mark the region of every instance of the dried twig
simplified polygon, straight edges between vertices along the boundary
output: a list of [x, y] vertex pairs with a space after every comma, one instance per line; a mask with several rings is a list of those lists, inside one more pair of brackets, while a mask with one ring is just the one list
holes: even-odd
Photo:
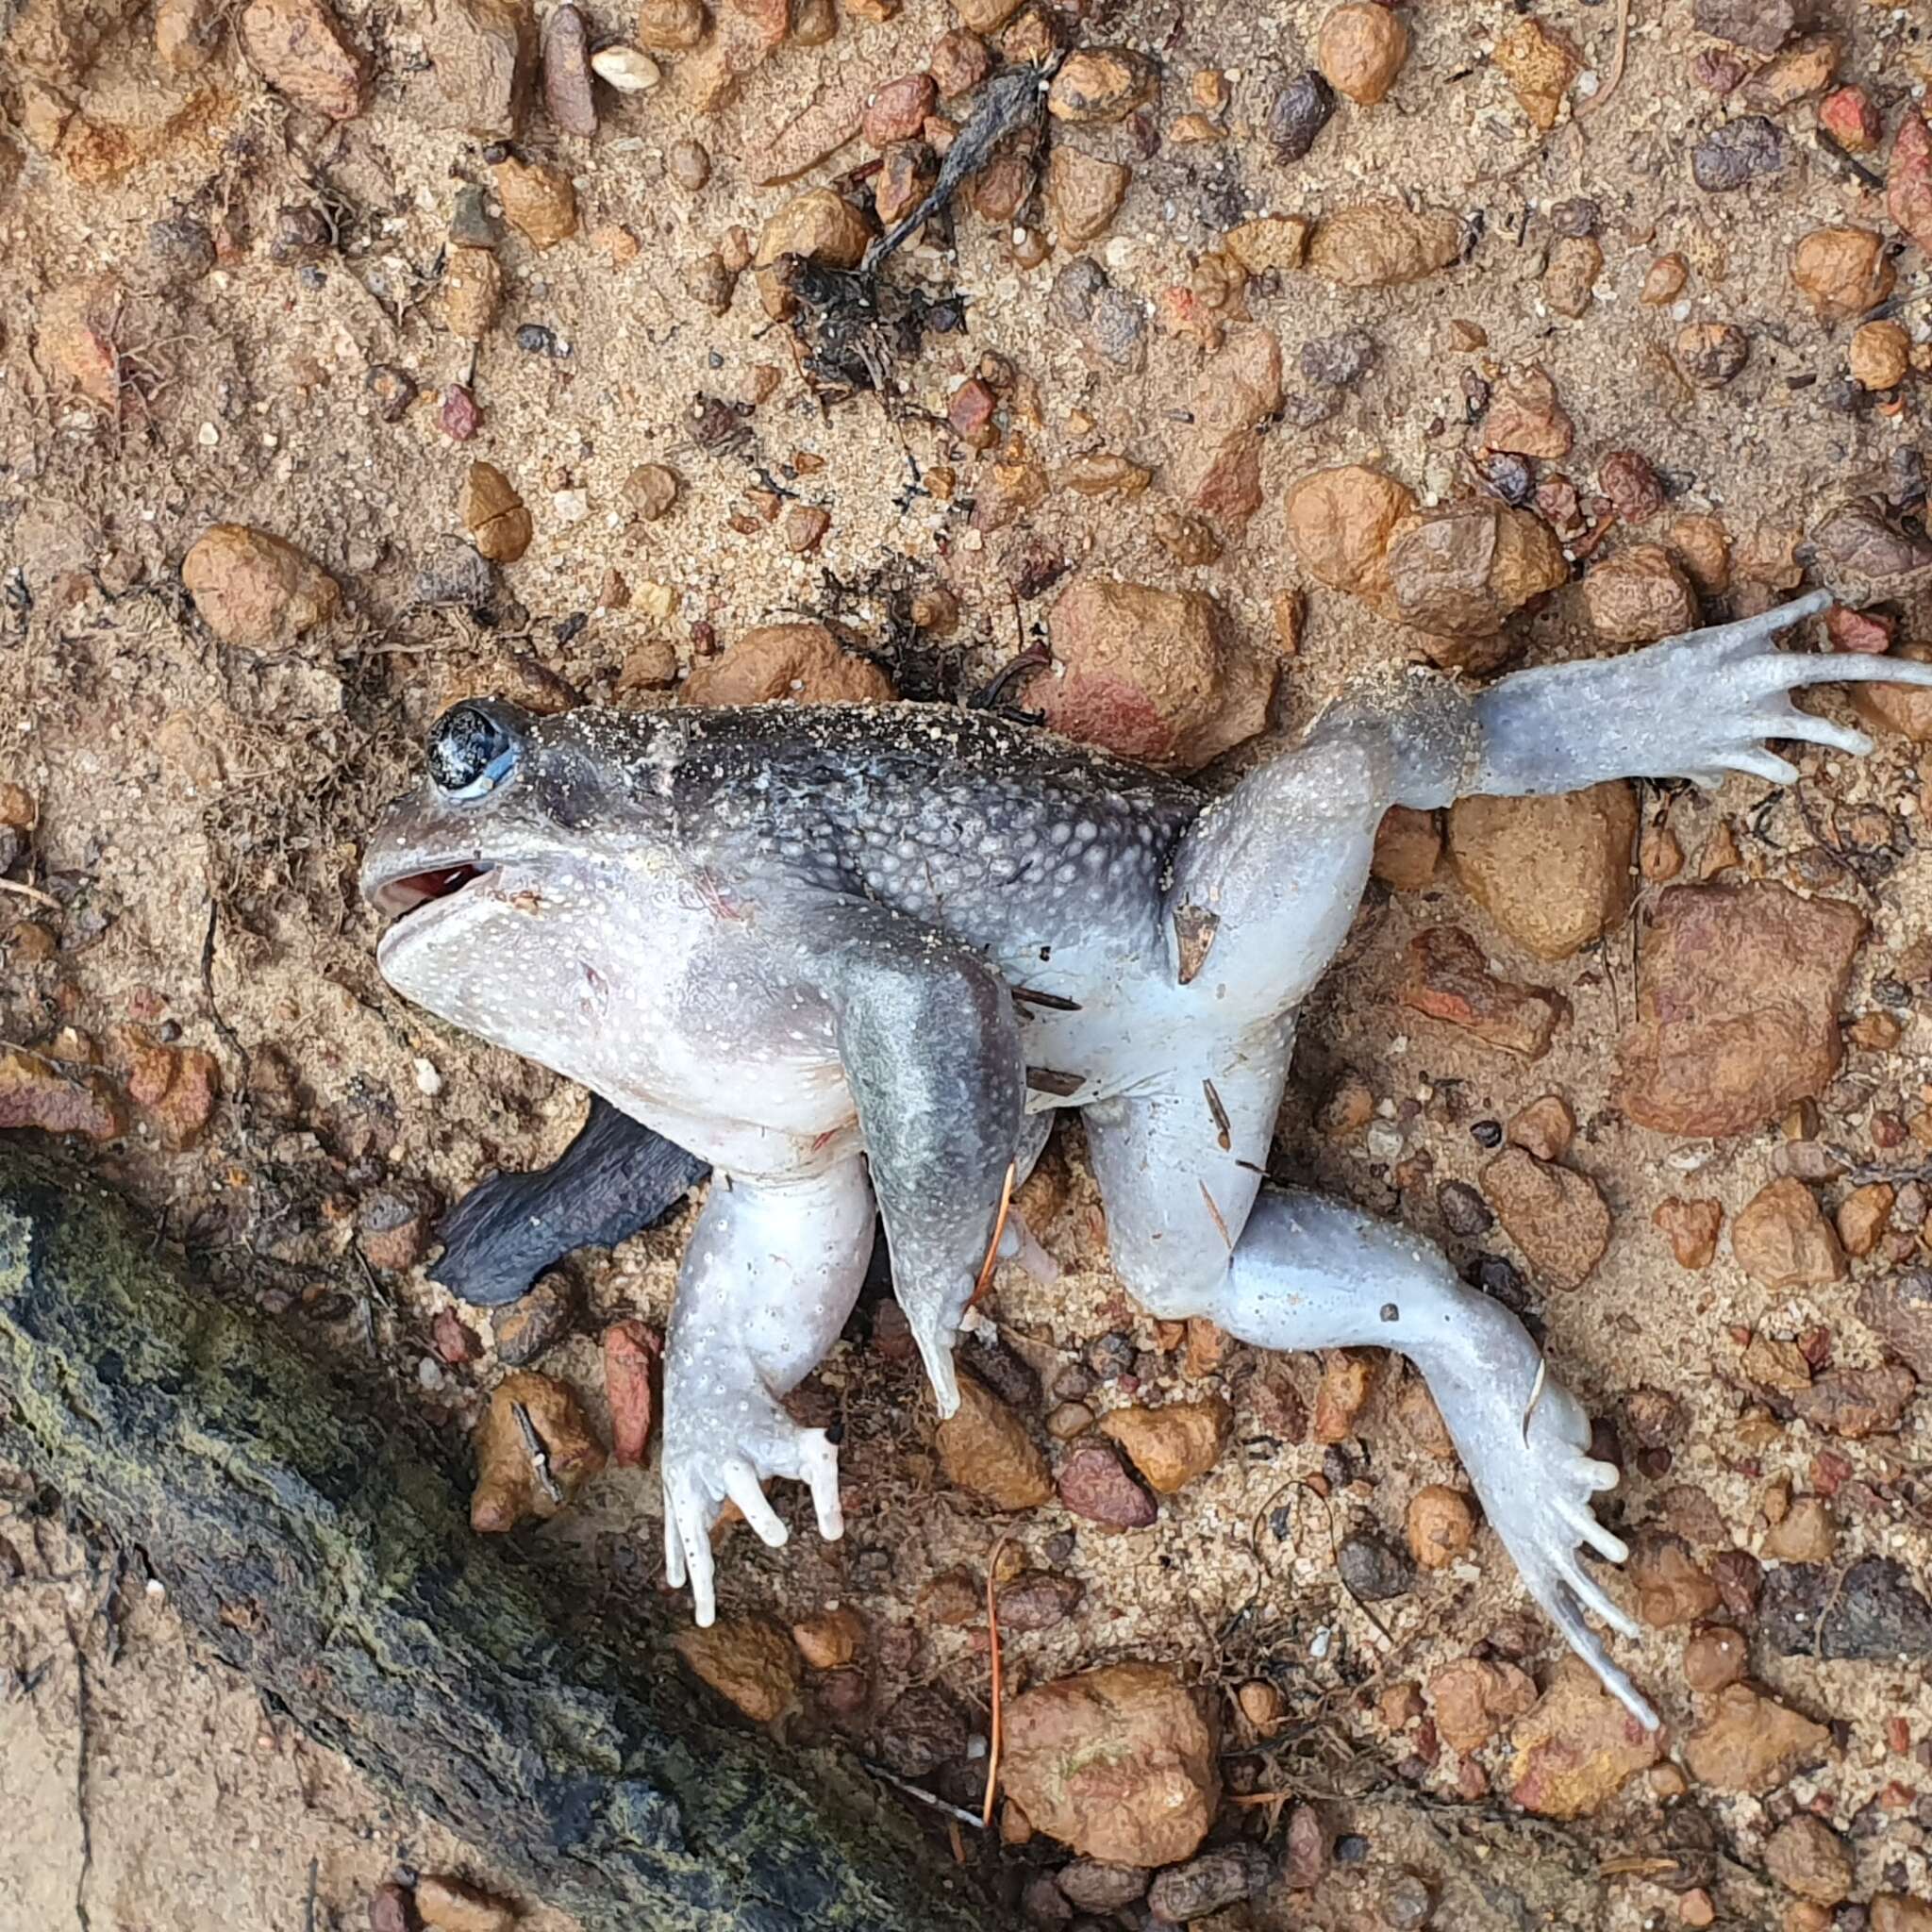
[[1230, 1255], [1234, 1252], [1234, 1243], [1224, 1219], [1205, 1181], [1197, 1181], [1200, 1192], [1214, 1224]]
[[1547, 1357], [1540, 1356], [1536, 1376], [1522, 1418], [1522, 1433], [1524, 1445], [1528, 1444], [1530, 1424], [1544, 1391], [1547, 1380]]
[[869, 1759], [859, 1758], [859, 1762], [870, 1774], [909, 1797], [923, 1803], [959, 1823], [972, 1825], [976, 1829], [984, 1828], [980, 1819], [975, 1813], [952, 1804], [922, 1787], [898, 1776], [884, 1767]]
[[58, 901], [39, 889], [20, 882], [0, 877], [0, 890], [17, 894], [37, 904], [57, 911], [61, 909]]
[[521, 1402], [514, 1402], [511, 1408], [528, 1457], [540, 1486], [548, 1501], [559, 1507], [564, 1501], [564, 1495], [552, 1472], [547, 1453], [526, 1406]]
[[975, 1303], [984, 1295], [991, 1282], [995, 1266], [1000, 1243], [1008, 1224], [1016, 1178], [1016, 1163], [1009, 1162], [1003, 1183], [1002, 1192], [991, 1238], [968, 1307]]
[[1003, 1536], [997, 1541], [989, 1559], [986, 1591], [990, 1646], [991, 1698], [990, 1737], [987, 1781], [980, 1823], [983, 1828], [991, 1828], [1003, 1747], [1003, 1674], [1001, 1643], [996, 1599], [999, 1560], [1009, 1539]]

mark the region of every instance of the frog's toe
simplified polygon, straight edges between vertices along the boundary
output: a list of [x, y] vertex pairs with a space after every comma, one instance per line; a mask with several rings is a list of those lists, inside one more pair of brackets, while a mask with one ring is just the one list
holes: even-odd
[[957, 1325], [935, 1319], [923, 1319], [908, 1312], [908, 1324], [934, 1393], [939, 1419], [945, 1422], [958, 1411], [960, 1400], [953, 1354], [957, 1334]]
[[758, 1472], [744, 1456], [736, 1456], [726, 1460], [721, 1473], [726, 1496], [736, 1505], [757, 1535], [770, 1547], [782, 1547], [789, 1539], [789, 1531], [773, 1507], [763, 1491]]
[[813, 1501], [820, 1535], [826, 1541], [838, 1541], [842, 1535], [843, 1524], [839, 1481], [837, 1447], [824, 1429], [801, 1431], [798, 1475], [808, 1484]]
[[694, 1622], [701, 1627], [708, 1627], [715, 1620], [715, 1573], [709, 1533], [717, 1512], [715, 1505], [701, 1495], [696, 1484], [687, 1476], [666, 1476], [664, 1522], [667, 1581], [673, 1589], [682, 1589], [688, 1579], [692, 1592]]

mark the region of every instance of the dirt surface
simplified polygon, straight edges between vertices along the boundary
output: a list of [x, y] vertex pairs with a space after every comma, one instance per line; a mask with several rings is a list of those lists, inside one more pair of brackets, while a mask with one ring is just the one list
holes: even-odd
[[[367, 1895], [397, 1868], [464, 1874], [487, 1886], [493, 1876], [473, 1849], [391, 1806], [336, 1754], [314, 1747], [242, 1679], [192, 1648], [158, 1586], [151, 1590], [39, 1512], [28, 1490], [8, 1491], [1, 1532], [22, 1560], [0, 1631], [0, 1677], [8, 1716], [0, 1749], [0, 1807], [9, 1826], [0, 1863], [0, 1923], [9, 1927], [363, 1925]], [[522, 1922], [534, 1932], [568, 1932], [569, 1919], [539, 1907]]]
[[[1378, 106], [1344, 102], [1309, 153], [1280, 162], [1263, 137], [1282, 84], [1309, 66], [1324, 7], [1130, 6], [1059, 24], [1064, 38], [1143, 48], [1162, 62], [1158, 103], [1137, 119], [1055, 133], [1133, 166], [1112, 229], [1083, 251], [1146, 305], [1140, 367], [1085, 352], [1050, 298], [1055, 276], [1081, 250], [1024, 264], [1055, 223], [1037, 202], [990, 222], [963, 202], [888, 272], [964, 316], [895, 363], [902, 396], [831, 398], [802, 369], [747, 273], [714, 315], [707, 257], [872, 152], [842, 136], [872, 90], [919, 68], [956, 16], [937, 0], [789, 43], [714, 111], [698, 98], [707, 59], [666, 56], [665, 81], [635, 96], [600, 90], [594, 139], [557, 136], [534, 112], [519, 152], [556, 158], [575, 179], [575, 237], [540, 254], [511, 231], [497, 241], [502, 314], [478, 345], [448, 327], [438, 281], [458, 192], [492, 184], [485, 142], [449, 126], [433, 65], [439, 29], [421, 7], [340, 12], [375, 75], [366, 111], [331, 125], [268, 88], [226, 35], [194, 75], [158, 69], [153, 12], [103, 6], [63, 78], [0, 65], [0, 774], [34, 808], [0, 902], [0, 1039], [27, 1046], [136, 1023], [216, 1056], [222, 1096], [204, 1135], [171, 1152], [146, 1119], [95, 1156], [200, 1256], [266, 1283], [261, 1317], [373, 1354], [462, 1430], [501, 1372], [430, 1348], [434, 1268], [384, 1274], [353, 1252], [358, 1202], [398, 1178], [457, 1200], [491, 1168], [536, 1166], [567, 1143], [582, 1098], [536, 1069], [441, 1027], [383, 987], [354, 885], [361, 841], [416, 768], [422, 730], [452, 696], [555, 692], [673, 703], [682, 677], [751, 625], [823, 617], [848, 625], [909, 696], [981, 689], [1044, 625], [1070, 569], [1212, 591], [1237, 635], [1276, 648], [1276, 597], [1307, 591], [1298, 655], [1283, 666], [1276, 727], [1418, 654], [1413, 635], [1338, 591], [1306, 585], [1284, 538], [1281, 499], [1307, 471], [1378, 461], [1432, 505], [1513, 485], [1479, 457], [1481, 384], [1539, 364], [1574, 423], [1574, 449], [1533, 467], [1591, 495], [1609, 452], [1636, 450], [1664, 479], [1672, 513], [1715, 511], [1732, 537], [1740, 599], [1796, 585], [1790, 548], [1850, 493], [1895, 489], [1920, 441], [1918, 391], [1887, 401], [1846, 381], [1854, 317], [1822, 324], [1786, 267], [1807, 230], [1868, 225], [1898, 245], [1890, 314], [1924, 342], [1925, 269], [1857, 165], [1818, 142], [1816, 93], [1776, 110], [1783, 169], [1737, 192], [1703, 192], [1687, 157], [1742, 108], [1709, 86], [1708, 60], [1763, 58], [1693, 31], [1688, 0], [1635, 0], [1626, 73], [1606, 104], [1619, 8], [1552, 0], [1540, 16], [1580, 50], [1557, 126], [1539, 132], [1491, 55], [1520, 8], [1437, 0], [1404, 9], [1413, 51]], [[1076, 1133], [1062, 1128], [1036, 1230], [1065, 1271], [1054, 1288], [1000, 1275], [990, 1314], [1047, 1387], [1101, 1337], [1123, 1334], [1131, 1381], [1100, 1386], [1094, 1407], [1219, 1389], [1234, 1404], [1234, 1443], [1152, 1528], [1111, 1537], [1054, 1506], [997, 1521], [939, 1475], [917, 1365], [883, 1342], [877, 1296], [804, 1394], [843, 1427], [847, 1537], [823, 1547], [795, 1493], [779, 1505], [797, 1534], [782, 1555], [727, 1537], [720, 1571], [726, 1611], [766, 1610], [781, 1622], [847, 1601], [872, 1630], [870, 1708], [940, 1685], [982, 1733], [989, 1688], [983, 1629], [941, 1627], [917, 1607], [936, 1576], [963, 1567], [976, 1583], [1001, 1535], [1085, 1588], [1078, 1609], [1052, 1629], [1008, 1638], [1007, 1682], [1145, 1658], [1207, 1688], [1228, 1727], [1224, 1829], [1279, 1846], [1292, 1802], [1313, 1802], [1342, 1852], [1311, 1892], [1278, 1888], [1217, 1922], [1261, 1926], [1410, 1924], [1404, 1889], [1420, 1881], [1450, 1932], [1532, 1924], [1778, 1925], [1793, 1896], [1762, 1875], [1773, 1827], [1806, 1807], [1848, 1836], [1857, 1900], [1929, 1895], [1923, 1799], [1932, 1728], [1923, 1661], [1824, 1662], [1754, 1651], [1752, 1673], [1834, 1728], [1818, 1767], [1757, 1794], [1686, 1789], [1667, 1766], [1569, 1823], [1507, 1803], [1514, 1770], [1501, 1740], [1470, 1755], [1382, 1695], [1471, 1655], [1516, 1660], [1545, 1687], [1561, 1652], [1486, 1534], [1465, 1559], [1366, 1604], [1338, 1580], [1335, 1552], [1363, 1522], [1399, 1544], [1412, 1493], [1456, 1474], [1421, 1445], [1392, 1360], [1346, 1440], [1326, 1449], [1284, 1421], [1280, 1370], [1229, 1348], [1217, 1362], [1158, 1334], [1107, 1273], [1104, 1225]], [[1760, 1550], [1785, 1485], [1836, 1513], [1832, 1562], [1874, 1554], [1927, 1568], [1923, 1403], [1896, 1432], [1852, 1441], [1789, 1419], [1740, 1358], [1755, 1332], [1863, 1368], [1882, 1358], [1858, 1290], [1911, 1259], [1903, 1225], [1843, 1280], [1773, 1291], [1721, 1242], [1698, 1273], [1678, 1268], [1652, 1213], [1670, 1195], [1722, 1203], [1727, 1221], [1773, 1177], [1777, 1128], [1711, 1143], [1630, 1125], [1609, 1105], [1655, 878], [1607, 937], [1570, 958], [1539, 960], [1462, 894], [1446, 867], [1423, 891], [1379, 887], [1306, 1016], [1274, 1169], [1444, 1235], [1441, 1184], [1478, 1182], [1490, 1153], [1476, 1130], [1555, 1091], [1579, 1122], [1567, 1162], [1594, 1181], [1613, 1215], [1607, 1254], [1574, 1292], [1547, 1291], [1501, 1230], [1448, 1237], [1518, 1269], [1558, 1374], [1625, 1437], [1624, 1531], [1666, 1525], [1707, 1566], [1722, 1550]], [[0, 1928], [361, 1924], [362, 1898], [395, 1865], [471, 1870], [473, 1856], [401, 1815], [197, 1659], [161, 1603], [111, 1609], [85, 1549], [44, 1535], [15, 1583], [0, 1569]], [[1890, 1014], [1790, 1134], [1845, 1151], [1819, 1193], [1833, 1210], [1869, 1168], [1905, 1184], [1924, 1160], [1925, 806], [1912, 742], [1800, 757], [1794, 791], [1645, 789], [1647, 839], [1666, 825], [1688, 856], [1685, 876], [1768, 877], [1858, 905], [1871, 923], [1843, 1010]], [[1278, 337], [1291, 399], [1261, 441], [1262, 508], [1224, 556], [1182, 565], [1154, 537], [1179, 508], [1194, 391], [1215, 328], [1250, 320]], [[1291, 270], [1229, 293], [1220, 238], [1262, 211], [1322, 215], [1399, 192], [1462, 217], [1461, 261], [1407, 287], [1342, 288]], [[182, 589], [182, 558], [217, 521], [288, 540], [341, 586], [333, 620], [270, 648], [223, 642]], [[1425, 924], [1466, 926], [1506, 976], [1557, 989], [1570, 1004], [1552, 1050], [1532, 1065], [1416, 1014], [1399, 1001], [1410, 938]], [[679, 1628], [682, 1606], [654, 1590], [662, 1574], [653, 1470], [610, 1471], [538, 1540], [613, 1612]], [[662, 1324], [688, 1217], [569, 1268], [576, 1328], [541, 1363], [602, 1419], [597, 1332], [624, 1314]], [[521, 495], [535, 530], [483, 617], [425, 598], [418, 575], [463, 556], [459, 487], [478, 457]], [[1841, 77], [1865, 84], [1891, 138], [1932, 58], [1924, 9], [1837, 2]], [[1053, 489], [1008, 524], [987, 512], [1026, 466], [1107, 451], [1155, 472], [1124, 499]], [[1679, 1625], [1621, 1649], [1675, 1741], [1695, 1723]], [[1517, 662], [1603, 649], [1574, 584], [1508, 633]], [[1542, 277], [1574, 216], [1560, 205], [1598, 205], [1595, 298], [1555, 312]], [[1750, 338], [1741, 375], [1702, 390], [1674, 345], [1686, 325], [1728, 322]], [[1322, 414], [1300, 352], [1359, 327], [1375, 357]], [[948, 430], [959, 382], [980, 373], [996, 391], [1005, 448], [977, 456]], [[75, 276], [97, 276], [98, 392], [55, 325]], [[683, 491], [660, 521], [644, 522], [625, 479], [645, 462], [674, 468]], [[1640, 1461], [1630, 1400], [1664, 1391], [1684, 1425]], [[200, 223], [216, 259], [204, 274], [151, 242], [170, 217]], [[1376, 1117], [1346, 1136], [1316, 1124], [1351, 1075], [1372, 1091]], [[1264, 1678], [1285, 1698], [1284, 1728], [1258, 1738], [1233, 1703]], [[950, 639], [907, 621], [918, 591], [943, 586], [963, 612]], [[1015, 1892], [1061, 1857], [1041, 1839], [1004, 1857]], [[788, 544], [786, 511], [822, 506], [830, 526], [812, 554]], [[444, 395], [467, 383], [482, 422], [461, 445], [444, 428]], [[1670, 252], [1688, 278], [1673, 303], [1640, 302], [1652, 264]], [[370, 385], [379, 364], [421, 392], [392, 422]], [[1892, 587], [1902, 639], [1924, 635], [1916, 578]], [[305, 208], [321, 240], [299, 263], [276, 243]], [[701, 189], [667, 171], [675, 143], [709, 155]], [[1591, 530], [1574, 555], [1661, 528]], [[940, 1786], [971, 1806], [979, 1759]], [[1311, 1408], [1320, 1364], [1287, 1366]]]

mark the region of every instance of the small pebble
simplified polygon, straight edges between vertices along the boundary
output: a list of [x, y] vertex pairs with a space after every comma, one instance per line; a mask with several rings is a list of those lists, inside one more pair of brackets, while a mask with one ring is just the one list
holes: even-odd
[[675, 185], [689, 192], [700, 192], [710, 179], [711, 160], [708, 151], [698, 142], [686, 139], [675, 143], [667, 155], [666, 171]]
[[636, 48], [621, 44], [605, 48], [591, 57], [591, 69], [597, 77], [621, 92], [638, 93], [656, 88], [661, 80], [661, 70], [650, 56]]

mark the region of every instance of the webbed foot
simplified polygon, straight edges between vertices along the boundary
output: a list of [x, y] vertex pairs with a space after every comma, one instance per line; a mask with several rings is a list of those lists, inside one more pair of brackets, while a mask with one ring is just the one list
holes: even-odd
[[1610, 1562], [1622, 1563], [1628, 1546], [1596, 1521], [1591, 1498], [1617, 1485], [1615, 1467], [1589, 1457], [1590, 1420], [1573, 1394], [1542, 1373], [1526, 1412], [1503, 1399], [1498, 1384], [1433, 1389], [1492, 1527], [1518, 1567], [1525, 1586], [1575, 1652], [1592, 1667], [1607, 1689], [1647, 1727], [1656, 1728], [1659, 1720], [1625, 1673], [1609, 1657], [1586, 1611], [1625, 1638], [1637, 1638], [1639, 1626], [1607, 1594], [1581, 1562], [1578, 1546], [1587, 1546]]
[[[1864, 733], [1801, 710], [1790, 701], [1793, 691], [1816, 685], [1865, 681], [1932, 684], [1932, 665], [1866, 654], [1790, 652], [1775, 648], [1772, 640], [1801, 619], [1824, 611], [1833, 602], [1828, 591], [1817, 591], [1757, 616], [1665, 641], [1656, 651], [1674, 654], [1675, 691], [1687, 715], [1675, 729], [1690, 733], [1676, 761], [1682, 775], [1709, 788], [1721, 783], [1725, 771], [1740, 771], [1776, 783], [1793, 783], [1799, 774], [1790, 761], [1769, 750], [1764, 741], [1780, 739], [1820, 744], [1857, 756], [1871, 752], [1873, 741]], [[1673, 693], [1664, 692], [1658, 703], [1670, 705]]]
[[1830, 608], [1831, 594], [1818, 590], [1759, 615], [1671, 638], [1624, 656], [1542, 667], [1504, 678], [1475, 700], [1482, 739], [1480, 768], [1465, 790], [1501, 795], [1561, 792], [1617, 776], [1681, 777], [1709, 789], [1733, 771], [1785, 784], [1799, 776], [1791, 762], [1769, 749], [1768, 740], [1791, 740], [1862, 756], [1873, 748], [1866, 734], [1798, 709], [1791, 693], [1810, 686], [1867, 681], [1932, 685], [1932, 665], [1890, 656], [1782, 651], [1774, 642], [1782, 631]]

